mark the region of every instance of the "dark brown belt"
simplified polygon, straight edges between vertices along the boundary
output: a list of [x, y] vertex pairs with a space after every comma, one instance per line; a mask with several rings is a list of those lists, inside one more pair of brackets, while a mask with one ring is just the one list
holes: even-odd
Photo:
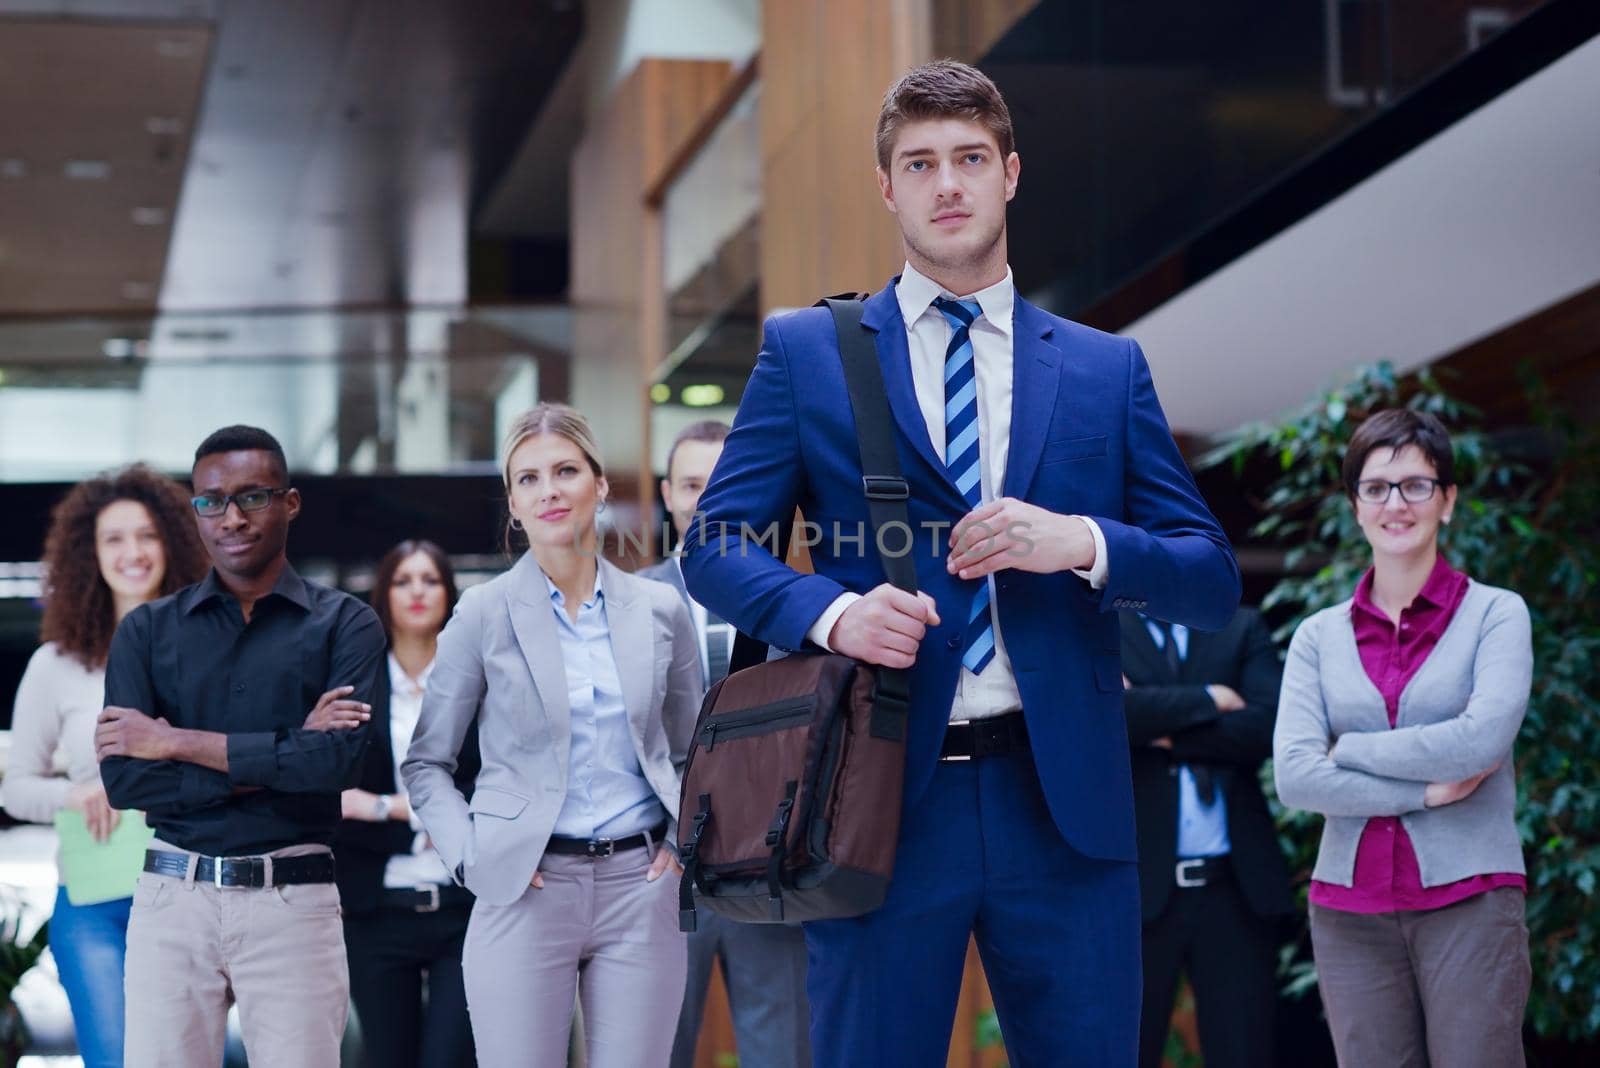
[[465, 908], [473, 906], [474, 897], [470, 892], [458, 886], [445, 884], [428, 884], [410, 888], [384, 888], [379, 900], [380, 907], [385, 909], [423, 913], [437, 912], [442, 908]]
[[661, 842], [666, 834], [668, 823], [663, 821], [649, 831], [617, 839], [599, 837], [590, 839], [571, 838], [552, 836], [547, 843], [545, 852], [557, 854], [585, 856], [593, 858], [609, 857], [616, 853], [646, 846], [650, 841]]
[[1024, 715], [1021, 710], [996, 717], [949, 722], [945, 732], [939, 760], [943, 762], [963, 761], [1027, 750], [1029, 741]]
[[1227, 854], [1213, 857], [1180, 859], [1175, 863], [1175, 884], [1181, 888], [1199, 888], [1218, 881], [1232, 873]]
[[[196, 862], [194, 881], [214, 884], [218, 888], [265, 888], [266, 858], [258, 856], [236, 858], [200, 856]], [[334, 861], [332, 853], [324, 853], [272, 858], [272, 886], [299, 884], [330, 883], [334, 881]], [[143, 871], [176, 878], [188, 878], [190, 854], [149, 849], [146, 853]]]

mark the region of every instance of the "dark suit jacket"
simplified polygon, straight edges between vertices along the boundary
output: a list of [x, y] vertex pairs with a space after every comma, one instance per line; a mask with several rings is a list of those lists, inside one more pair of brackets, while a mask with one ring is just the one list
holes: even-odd
[[[383, 821], [341, 820], [333, 847], [342, 908], [348, 916], [375, 910], [383, 888], [383, 872], [390, 856], [411, 851], [415, 833], [409, 823], [396, 820]], [[391, 794], [399, 790], [395, 778], [390, 716], [390, 684], [386, 659], [372, 703], [372, 714], [367, 745], [355, 786], [374, 793]], [[476, 725], [467, 732], [454, 777], [458, 787], [469, 800], [480, 765]]]
[[[1143, 917], [1148, 922], [1162, 913], [1174, 885], [1177, 855], [1178, 767], [1183, 764], [1210, 766], [1226, 801], [1234, 874], [1249, 905], [1260, 916], [1287, 914], [1293, 907], [1288, 872], [1258, 778], [1259, 766], [1270, 755], [1283, 665], [1260, 613], [1244, 607], [1220, 632], [1189, 631], [1186, 657], [1176, 678], [1138, 612], [1120, 612], [1123, 670], [1132, 686], [1124, 694], [1130, 744], [1140, 860]], [[1219, 683], [1235, 689], [1247, 703], [1243, 710], [1221, 713], [1204, 686]], [[1149, 744], [1163, 736], [1172, 739], [1171, 751]]]

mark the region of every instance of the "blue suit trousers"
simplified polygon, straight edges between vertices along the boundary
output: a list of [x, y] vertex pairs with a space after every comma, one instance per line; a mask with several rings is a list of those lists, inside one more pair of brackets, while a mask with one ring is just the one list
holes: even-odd
[[894, 875], [884, 906], [864, 917], [806, 923], [812, 1043], [816, 1068], [928, 1068], [945, 1064], [969, 939], [975, 938], [995, 1004], [1011, 1068], [1131, 1068], [1136, 1062], [1141, 989], [1140, 917], [1136, 863], [1089, 858], [1067, 845], [1048, 812], [1030, 753], [1024, 752], [937, 765], [929, 788], [903, 816]]

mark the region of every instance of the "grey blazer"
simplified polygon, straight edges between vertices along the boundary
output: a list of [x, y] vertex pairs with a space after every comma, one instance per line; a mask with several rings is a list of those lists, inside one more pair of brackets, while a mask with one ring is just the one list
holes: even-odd
[[[1310, 616], [1296, 629], [1285, 667], [1274, 739], [1274, 766], [1278, 794], [1284, 804], [1327, 816], [1313, 878], [1337, 885], [1352, 886], [1358, 842], [1369, 817], [1398, 816], [1412, 841], [1424, 886], [1438, 886], [1481, 874], [1526, 872], [1514, 819], [1515, 785], [1511, 750], [1525, 713], [1532, 675], [1531, 625], [1525, 602], [1510, 591], [1473, 582], [1433, 651], [1402, 692], [1395, 728], [1390, 729], [1384, 700], [1361, 664], [1348, 600]], [[1467, 779], [1499, 763], [1497, 770], [1464, 800], [1429, 810], [1423, 805], [1427, 783]]]
[[[687, 591], [678, 562], [674, 559], [668, 558], [640, 569], [635, 574], [639, 577], [668, 585], [677, 592], [690, 614], [691, 624], [694, 618], [691, 606], [691, 600]], [[709, 688], [710, 682], [705, 663], [701, 661], [702, 692]], [[697, 654], [699, 649], [699, 635], [695, 635]]]
[[[537, 869], [566, 795], [571, 726], [567, 682], [548, 588], [531, 554], [525, 554], [509, 572], [465, 591], [442, 634], [416, 732], [401, 770], [411, 804], [445, 863], [481, 901], [502, 906], [520, 899]], [[687, 611], [672, 588], [625, 573], [603, 560], [599, 564], [610, 636], [637, 758], [643, 773], [675, 824], [681, 778], [701, 694], [698, 650]], [[483, 763], [469, 804], [452, 779], [466, 731], [476, 719]]]

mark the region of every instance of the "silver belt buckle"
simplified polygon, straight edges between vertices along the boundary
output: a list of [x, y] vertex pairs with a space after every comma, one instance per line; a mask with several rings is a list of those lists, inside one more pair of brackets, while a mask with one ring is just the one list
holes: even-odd
[[424, 903], [419, 903], [414, 906], [414, 911], [421, 913], [430, 913], [438, 911], [441, 906], [441, 896], [439, 884], [426, 884], [415, 887], [416, 892], [428, 895], [428, 901]]
[[223, 870], [225, 861], [229, 858], [219, 856], [213, 858], [213, 884], [219, 890], [231, 888], [238, 888], [225, 886], [223, 879]]
[[1192, 858], [1177, 861], [1175, 868], [1176, 882], [1177, 886], [1185, 888], [1205, 887], [1207, 882], [1204, 878], [1192, 876], [1189, 872], [1194, 869], [1203, 868], [1206, 862], [1205, 858]]
[[595, 858], [607, 858], [612, 856], [615, 851], [614, 839], [607, 837], [590, 839], [587, 849], [588, 856]]
[[[939, 762], [965, 762], [973, 759], [972, 754], [954, 754], [952, 755], [942, 755], [938, 758]], [[947, 731], [950, 727], [959, 726], [970, 726], [972, 721], [968, 719], [952, 720], [947, 723]]]

